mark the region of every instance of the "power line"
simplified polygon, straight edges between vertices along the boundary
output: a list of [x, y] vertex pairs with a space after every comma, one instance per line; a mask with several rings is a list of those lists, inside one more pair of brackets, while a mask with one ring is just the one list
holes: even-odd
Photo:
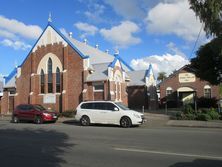
[[192, 56], [197, 44], [200, 37], [201, 32], [203, 28], [204, 23], [202, 23], [201, 27], [198, 34], [197, 38], [194, 44], [194, 46], [188, 59], [190, 60], [191, 56]]

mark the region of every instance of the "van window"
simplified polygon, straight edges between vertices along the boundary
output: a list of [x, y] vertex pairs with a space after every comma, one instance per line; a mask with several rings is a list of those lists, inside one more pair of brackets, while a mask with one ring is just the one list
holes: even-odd
[[81, 106], [82, 109], [94, 109], [94, 107], [93, 103], [83, 103]]

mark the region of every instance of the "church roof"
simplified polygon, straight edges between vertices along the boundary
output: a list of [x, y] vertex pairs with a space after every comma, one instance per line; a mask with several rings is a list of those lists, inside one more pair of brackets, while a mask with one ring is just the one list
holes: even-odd
[[96, 81], [103, 81], [108, 79], [108, 67], [109, 63], [99, 63], [101, 64], [96, 64], [92, 65], [92, 66], [94, 70], [94, 71], [91, 75], [90, 73], [86, 80], [87, 82]]
[[17, 68], [14, 68], [12, 72], [6, 77], [4, 77], [5, 81], [4, 89], [5, 88], [7, 88], [16, 87], [16, 83], [14, 82], [16, 82], [15, 78], [17, 74]]
[[145, 77], [147, 70], [141, 70], [137, 71], [131, 71], [127, 72], [128, 75], [130, 79], [129, 86], [141, 86], [145, 85]]
[[[61, 31], [56, 28], [51, 22], [48, 22], [48, 24], [42, 33], [39, 38], [36, 42], [33, 47], [28, 54], [28, 55], [21, 65], [22, 66], [30, 54], [36, 46], [46, 30], [47, 30], [48, 27], [51, 27], [63, 40], [67, 43], [79, 54], [81, 58], [85, 59], [86, 58], [90, 58], [90, 64], [106, 63], [111, 62], [114, 60], [115, 56], [109, 54], [91, 46], [77, 40], [61, 33]], [[134, 69], [128, 65], [120, 56], [119, 59], [123, 65], [124, 70], [129, 71]]]

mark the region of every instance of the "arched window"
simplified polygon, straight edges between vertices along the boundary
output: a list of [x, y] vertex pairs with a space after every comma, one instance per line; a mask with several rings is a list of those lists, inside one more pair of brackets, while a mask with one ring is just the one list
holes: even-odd
[[207, 98], [211, 98], [211, 87], [209, 85], [205, 85], [204, 88], [204, 97]]
[[45, 87], [45, 80], [44, 76], [45, 78], [44, 72], [41, 68], [40, 81], [41, 89], [41, 93], [45, 93], [44, 89]]
[[61, 85], [60, 87], [61, 83], [61, 78], [60, 74], [60, 70], [57, 66], [56, 73], [56, 91], [57, 93], [61, 92]]
[[173, 93], [173, 89], [171, 87], [167, 87], [166, 92], [166, 96], [168, 96], [172, 94]]
[[53, 93], [53, 82], [52, 67], [52, 60], [50, 57], [48, 60], [48, 93]]

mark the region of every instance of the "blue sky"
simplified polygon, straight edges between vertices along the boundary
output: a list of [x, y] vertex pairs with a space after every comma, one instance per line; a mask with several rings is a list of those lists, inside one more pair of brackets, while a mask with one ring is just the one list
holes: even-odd
[[205, 33], [202, 31], [196, 47], [193, 53], [194, 44], [201, 28], [201, 24], [193, 12], [189, 7], [187, 0], [106, 0], [68, 0], [64, 1], [60, 0], [1, 0], [0, 11], [0, 75], [8, 75], [16, 65], [20, 65], [46, 26], [49, 14], [51, 11], [53, 24], [64, 33], [72, 32], [75, 39], [83, 41], [85, 37], [88, 41], [88, 44], [94, 46], [98, 43], [101, 50], [109, 49], [109, 53], [113, 54], [116, 48], [120, 51], [120, 56], [130, 64], [134, 69], [144, 69], [148, 68], [149, 63], [152, 63], [156, 74], [161, 71], [169, 73], [188, 63], [190, 58], [195, 56], [195, 50], [202, 44], [208, 41], [205, 37]]

